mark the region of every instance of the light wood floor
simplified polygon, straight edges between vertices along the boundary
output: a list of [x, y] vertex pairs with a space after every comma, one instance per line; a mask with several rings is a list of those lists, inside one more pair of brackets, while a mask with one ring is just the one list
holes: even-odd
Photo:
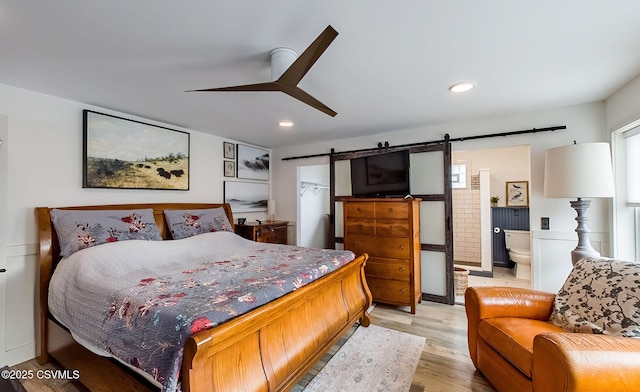
[[[413, 381], [411, 392], [427, 391], [432, 392], [444, 391], [449, 392], [493, 392], [494, 390], [479, 372], [475, 370], [468, 355], [466, 317], [463, 306], [457, 305], [453, 306], [424, 302], [418, 305], [415, 316], [408, 312], [408, 308], [377, 305], [371, 312], [373, 324], [426, 337], [426, 342]], [[28, 392], [87, 392], [86, 388], [76, 382], [57, 380], [34, 380], [23, 380], [23, 385]], [[25, 369], [57, 369], [56, 365], [52, 363], [40, 367], [34, 359], [18, 365], [14, 368]]]

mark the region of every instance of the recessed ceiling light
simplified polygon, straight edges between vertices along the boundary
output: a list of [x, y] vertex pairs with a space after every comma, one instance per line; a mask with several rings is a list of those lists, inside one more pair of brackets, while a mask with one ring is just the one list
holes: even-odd
[[449, 87], [449, 90], [456, 93], [470, 91], [473, 87], [474, 89], [475, 84], [471, 82], [459, 82]]
[[284, 127], [292, 127], [294, 125], [293, 122], [289, 121], [280, 121], [278, 124], [279, 126]]

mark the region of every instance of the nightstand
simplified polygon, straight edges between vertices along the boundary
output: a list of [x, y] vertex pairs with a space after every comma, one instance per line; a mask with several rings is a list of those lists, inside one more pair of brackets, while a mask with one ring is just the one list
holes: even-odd
[[271, 222], [265, 221], [260, 221], [263, 223], [252, 222], [254, 223], [236, 224], [235, 227], [235, 233], [245, 238], [258, 242], [282, 244], [287, 244], [287, 229], [288, 221], [275, 221]]

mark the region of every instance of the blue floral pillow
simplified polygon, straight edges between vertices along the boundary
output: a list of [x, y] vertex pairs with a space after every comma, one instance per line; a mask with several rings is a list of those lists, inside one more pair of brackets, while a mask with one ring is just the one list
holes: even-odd
[[170, 231], [174, 239], [181, 239], [208, 232], [227, 231], [233, 232], [233, 229], [223, 208], [193, 210], [164, 210], [165, 218]]
[[556, 295], [554, 307], [550, 320], [554, 324], [570, 332], [601, 334], [640, 338], [640, 263], [600, 258], [585, 258], [577, 262], [560, 291]]
[[68, 210], [52, 209], [51, 214], [52, 221], [58, 237], [61, 256], [66, 257], [82, 249], [104, 243], [128, 240], [163, 240], [155, 221], [152, 209], [132, 210]]

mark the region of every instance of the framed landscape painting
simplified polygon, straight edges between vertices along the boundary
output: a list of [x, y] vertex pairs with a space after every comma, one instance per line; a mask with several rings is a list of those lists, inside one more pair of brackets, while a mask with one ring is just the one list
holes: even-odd
[[238, 144], [237, 147], [237, 177], [240, 178], [248, 179], [269, 180], [269, 152], [264, 149]]
[[152, 189], [181, 190], [189, 190], [189, 159], [190, 137], [189, 133], [87, 110], [83, 110], [83, 138], [84, 142], [83, 167], [83, 188]]
[[269, 191], [268, 184], [266, 183], [240, 182], [230, 181], [224, 181], [224, 202], [230, 204], [234, 214], [240, 212], [256, 212], [267, 211], [267, 207]]

